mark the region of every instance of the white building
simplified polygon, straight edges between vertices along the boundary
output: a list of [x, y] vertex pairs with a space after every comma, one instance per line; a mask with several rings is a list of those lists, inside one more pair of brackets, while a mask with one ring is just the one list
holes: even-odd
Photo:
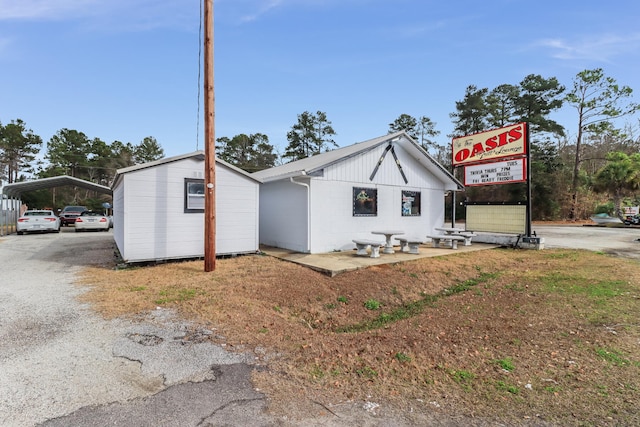
[[[200, 257], [204, 256], [204, 152], [198, 151], [192, 153], [160, 160], [117, 170], [113, 186], [114, 238], [124, 262], [136, 262]], [[216, 255], [222, 255], [258, 252], [259, 247], [258, 216], [260, 180], [217, 158], [216, 163]]]
[[251, 174], [262, 183], [260, 194], [260, 244], [307, 253], [321, 253], [354, 249], [353, 239], [375, 239], [371, 231], [385, 229], [403, 230], [407, 236], [425, 237], [444, 222], [446, 192], [463, 190], [463, 185], [404, 132], [398, 132]]

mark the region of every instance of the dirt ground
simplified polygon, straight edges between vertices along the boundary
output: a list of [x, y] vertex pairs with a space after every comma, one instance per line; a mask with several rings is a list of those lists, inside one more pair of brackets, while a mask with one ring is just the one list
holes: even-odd
[[565, 425], [588, 426], [640, 425], [640, 319], [640, 263], [588, 251], [494, 249], [366, 268], [331, 278], [297, 265], [266, 256], [248, 256], [218, 260], [214, 273], [204, 273], [202, 260], [115, 271], [111, 267], [87, 269], [81, 283], [91, 289], [83, 297], [105, 316], [135, 316], [159, 306], [176, 309], [184, 316], [216, 331], [212, 338], [232, 350], [254, 352], [261, 366], [254, 378], [256, 386], [268, 396], [270, 412], [303, 418], [330, 411], [330, 405], [349, 401], [382, 402], [406, 413], [433, 413], [514, 425]]

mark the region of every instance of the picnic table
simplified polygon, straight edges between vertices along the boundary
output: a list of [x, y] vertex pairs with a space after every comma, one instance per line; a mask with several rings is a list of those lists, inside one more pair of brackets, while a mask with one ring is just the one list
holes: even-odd
[[446, 234], [458, 234], [467, 231], [463, 228], [449, 227], [434, 227], [435, 230], [444, 232]]
[[[453, 236], [463, 237], [464, 241], [464, 245], [467, 246], [471, 245], [471, 238], [476, 236], [476, 234], [463, 228], [451, 227], [434, 227], [434, 231], [435, 230], [445, 233], [441, 236], [436, 236], [436, 238], [441, 237], [443, 241], [448, 239], [445, 238], [448, 236], [452, 237]], [[452, 246], [454, 245], [454, 240], [451, 240]], [[434, 236], [429, 236], [429, 237], [433, 238]]]
[[373, 233], [371, 234], [384, 235], [386, 239], [386, 242], [383, 251], [384, 254], [391, 254], [395, 253], [391, 240], [393, 235], [401, 235], [405, 232], [401, 230], [376, 230], [371, 232]]

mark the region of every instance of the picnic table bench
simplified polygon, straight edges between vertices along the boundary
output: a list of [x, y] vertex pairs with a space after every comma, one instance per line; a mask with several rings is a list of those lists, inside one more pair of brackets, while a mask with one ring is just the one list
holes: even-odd
[[452, 249], [457, 249], [457, 245], [458, 241], [464, 242], [466, 238], [462, 236], [458, 235], [450, 234], [434, 234], [432, 235], [427, 235], [427, 237], [432, 239], [433, 245], [434, 248], [438, 248], [441, 240], [444, 241], [450, 241]]
[[470, 246], [472, 237], [478, 236], [472, 231], [468, 231], [462, 228], [448, 227], [434, 227], [435, 230], [444, 232], [447, 235], [451, 235], [460, 236], [464, 237], [464, 246]]
[[415, 254], [419, 254], [419, 247], [424, 241], [423, 239], [416, 237], [396, 237], [395, 239], [400, 243], [401, 251], [406, 253]]
[[380, 257], [379, 251], [380, 247], [385, 245], [385, 243], [377, 241], [364, 239], [354, 239], [352, 240], [356, 245], [357, 250], [356, 255], [369, 255], [367, 250], [370, 246], [371, 251], [370, 258], [376, 258]]

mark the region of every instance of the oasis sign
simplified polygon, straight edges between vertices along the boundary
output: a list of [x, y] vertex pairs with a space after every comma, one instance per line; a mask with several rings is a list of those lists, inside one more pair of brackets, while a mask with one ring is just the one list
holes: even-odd
[[516, 157], [525, 155], [527, 150], [527, 135], [526, 123], [517, 124], [476, 134], [452, 139], [452, 148], [453, 166], [457, 166], [485, 162], [489, 162], [500, 158], [509, 157]]

